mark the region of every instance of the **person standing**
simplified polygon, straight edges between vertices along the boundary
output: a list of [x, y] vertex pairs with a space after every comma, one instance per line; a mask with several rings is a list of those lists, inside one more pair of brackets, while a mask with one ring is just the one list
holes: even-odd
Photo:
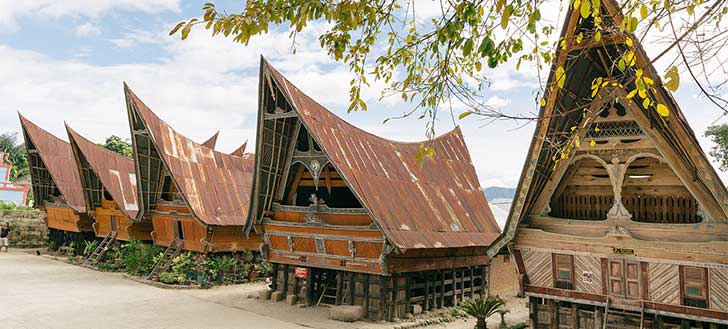
[[8, 252], [9, 244], [8, 237], [10, 232], [9, 223], [7, 222], [5, 223], [4, 223], [0, 229], [0, 251], [4, 248], [5, 248], [5, 252]]

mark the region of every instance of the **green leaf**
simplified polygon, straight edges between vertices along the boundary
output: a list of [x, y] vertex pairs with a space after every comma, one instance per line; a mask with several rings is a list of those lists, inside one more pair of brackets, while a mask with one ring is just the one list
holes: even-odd
[[462, 120], [463, 119], [472, 114], [472, 112], [470, 111], [466, 112], [464, 112], [460, 114], [458, 118]]
[[169, 32], [170, 37], [171, 36], [174, 35], [186, 22], [184, 21], [180, 22]]
[[185, 26], [181, 31], [181, 39], [184, 40], [186, 39], [191, 31], [192, 25], [191, 23], [187, 23]]
[[591, 7], [589, 3], [590, 2], [584, 1], [581, 5], [580, 11], [581, 15], [581, 17], [585, 19], [589, 17], [591, 13]]
[[504, 11], [501, 17], [501, 28], [505, 30], [508, 26], [510, 17], [513, 11], [513, 6], [511, 5], [507, 5], [509, 6], [506, 6]]
[[566, 75], [563, 66], [559, 66], [556, 71], [555, 73], [555, 77], [557, 82], [557, 86], [560, 88], [563, 88], [566, 78]]
[[480, 72], [482, 68], [482, 63], [478, 61], [478, 62], [475, 63], [475, 67], [477, 72]]
[[667, 72], [665, 75], [666, 82], [664, 83], [665, 87], [674, 92], [679, 88], [680, 80], [679, 74], [676, 66], [672, 66]]
[[665, 117], [669, 116], [669, 110], [664, 104], [660, 103], [658, 103], [656, 107], [657, 112], [663, 117]]
[[595, 41], [599, 42], [601, 39], [601, 31], [597, 31], [594, 35], [594, 37]]
[[469, 56], [473, 48], [474, 43], [472, 38], [466, 41], [463, 47], [463, 56], [465, 57]]
[[648, 9], [646, 5], [644, 4], [643, 3], [640, 9], [640, 14], [642, 18], [642, 19], [646, 19], [648, 15]]

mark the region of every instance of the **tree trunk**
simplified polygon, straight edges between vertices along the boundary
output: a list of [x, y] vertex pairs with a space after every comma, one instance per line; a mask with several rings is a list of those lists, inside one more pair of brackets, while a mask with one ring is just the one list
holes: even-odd
[[483, 317], [478, 317], [477, 320], [476, 328], [479, 329], [486, 329], [487, 327], [486, 323], [486, 319]]

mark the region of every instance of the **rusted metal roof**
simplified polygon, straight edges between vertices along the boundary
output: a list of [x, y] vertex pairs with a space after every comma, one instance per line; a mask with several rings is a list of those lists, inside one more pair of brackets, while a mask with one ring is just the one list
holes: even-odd
[[209, 148], [214, 150], [215, 148], [219, 133], [219, 131], [218, 131], [206, 141], [201, 144], [202, 145]]
[[459, 127], [431, 141], [436, 154], [421, 165], [416, 163], [416, 157], [422, 142], [407, 143], [388, 140], [366, 132], [346, 122], [307, 96], [263, 59], [264, 77], [267, 68], [307, 129], [321, 147], [384, 232], [388, 240], [401, 249], [446, 248], [476, 246], [487, 247], [499, 236], [500, 232], [482, 191]]
[[[79, 213], [86, 213], [85, 201], [82, 190], [79, 174], [76, 168], [75, 160], [73, 154], [70, 144], [60, 139], [39, 127], [20, 114], [19, 115], [20, 120], [26, 142], [26, 148], [31, 142], [58, 189], [66, 202], [70, 207]], [[41, 183], [35, 180], [35, 175], [31, 175], [34, 187]], [[37, 204], [41, 200], [36, 200]]]
[[[86, 161], [100, 181], [104, 188], [111, 196], [119, 208], [128, 218], [135, 219], [138, 211], [137, 190], [135, 168], [134, 161], [130, 158], [118, 154], [88, 140], [66, 125], [69, 137], [73, 147], [74, 145]], [[87, 189], [90, 188], [89, 182], [82, 179], [82, 186]], [[83, 194], [88, 198], [88, 194]]]
[[241, 146], [231, 153], [230, 154], [234, 156], [242, 157], [245, 153], [245, 152], [247, 145], [247, 141], [241, 145]]
[[127, 98], [131, 103], [130, 109], [134, 110], [142, 119], [168, 171], [194, 216], [200, 221], [209, 225], [244, 225], [247, 218], [250, 198], [254, 157], [248, 154], [239, 157], [215, 151], [207, 147], [194, 142], [176, 131], [153, 113], [129, 88], [125, 87]]

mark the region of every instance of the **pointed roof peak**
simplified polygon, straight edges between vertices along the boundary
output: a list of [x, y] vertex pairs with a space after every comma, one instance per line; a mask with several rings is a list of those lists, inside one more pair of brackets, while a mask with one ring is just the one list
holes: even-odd
[[219, 130], [214, 134], [207, 140], [201, 144], [201, 145], [209, 148], [214, 150], [216, 146], [216, 143], [220, 132]]

